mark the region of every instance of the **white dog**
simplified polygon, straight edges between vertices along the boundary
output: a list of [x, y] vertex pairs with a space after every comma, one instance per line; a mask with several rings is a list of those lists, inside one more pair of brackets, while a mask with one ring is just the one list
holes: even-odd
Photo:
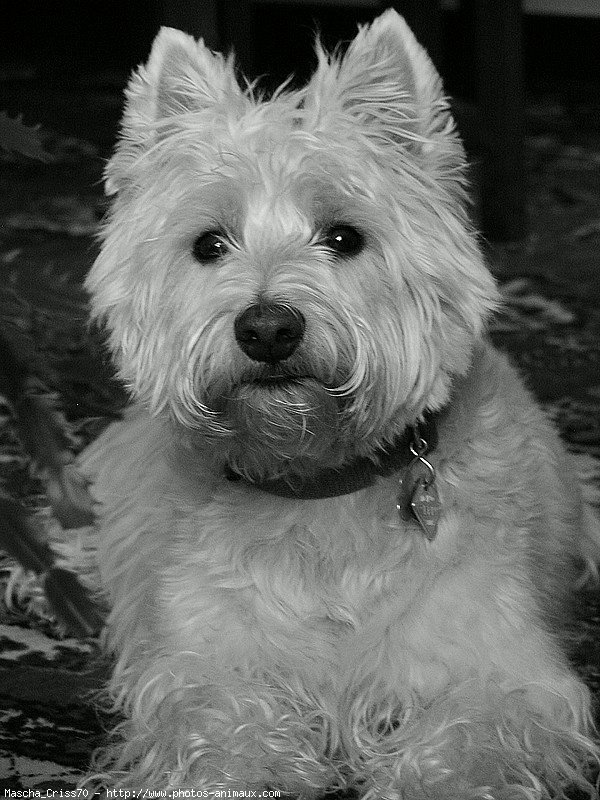
[[587, 768], [598, 760], [588, 692], [563, 655], [559, 635], [576, 569], [600, 556], [597, 522], [582, 506], [572, 468], [553, 430], [509, 363], [484, 340], [485, 320], [498, 299], [466, 214], [464, 154], [433, 66], [400, 17], [390, 10], [360, 31], [342, 58], [317, 51], [319, 66], [306, 88], [265, 99], [237, 84], [232, 63], [175, 29], [160, 31], [148, 62], [130, 80], [120, 143], [107, 169], [107, 191], [115, 196], [100, 255], [87, 280], [95, 318], [106, 324], [116, 364], [136, 400], [123, 421], [110, 427], [84, 458], [101, 510], [97, 544], [100, 574], [112, 604], [107, 640], [116, 660], [109, 693], [125, 720], [95, 766], [110, 787], [246, 791], [277, 790], [310, 799], [329, 789], [353, 787], [364, 800], [535, 800], [561, 797], [570, 783], [597, 797]]

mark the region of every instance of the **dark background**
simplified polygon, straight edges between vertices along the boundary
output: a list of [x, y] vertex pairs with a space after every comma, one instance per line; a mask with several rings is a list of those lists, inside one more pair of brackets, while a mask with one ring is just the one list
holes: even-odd
[[[266, 84], [275, 85], [294, 72], [303, 80], [313, 67], [312, 43], [317, 29], [328, 47], [353, 36], [358, 22], [369, 21], [379, 10], [369, 7], [318, 4], [238, 3], [228, 0], [215, 3], [221, 34], [201, 30], [203, 14], [193, 15], [193, 3], [177, 4], [148, 0], [24, 0], [18, 3], [6, 3], [0, 29], [0, 107], [12, 114], [23, 113], [26, 121], [47, 123], [61, 132], [90, 137], [108, 146], [115, 132], [120, 105], [120, 95], [130, 70], [147, 57], [153, 36], [162, 23], [188, 19], [187, 29], [196, 35], [203, 33], [211, 46], [226, 50], [232, 43], [250, 73], [264, 75]], [[575, 123], [600, 129], [600, 19], [526, 14], [523, 18], [523, 70], [528, 108], [534, 111], [540, 100], [566, 104]], [[465, 100], [474, 100], [476, 80], [472, 2], [462, 2], [458, 10], [441, 11], [439, 35], [434, 57], [450, 94]], [[91, 118], [86, 111], [90, 95], [105, 95], [105, 113]], [[395, 4], [411, 20], [411, 2]], [[244, 20], [244, 9], [252, 5], [252, 27]], [[192, 15], [180, 8], [183, 4], [192, 8]], [[233, 16], [234, 26], [224, 18]], [[198, 0], [199, 9], [206, 0]]]

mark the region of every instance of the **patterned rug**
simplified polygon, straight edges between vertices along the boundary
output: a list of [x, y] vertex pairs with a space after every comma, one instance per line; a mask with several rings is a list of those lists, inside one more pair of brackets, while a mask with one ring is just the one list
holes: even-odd
[[[529, 140], [531, 236], [519, 248], [490, 248], [490, 259], [501, 283], [506, 306], [493, 322], [491, 334], [495, 344], [511, 353], [536, 395], [553, 415], [570, 449], [600, 458], [600, 265], [598, 256], [600, 240], [600, 148], [589, 142], [575, 145], [547, 135]], [[93, 235], [104, 207], [98, 184], [101, 162], [91, 144], [51, 136], [46, 144], [57, 156], [51, 165], [18, 161], [7, 163], [0, 179], [0, 264], [5, 279], [0, 286], [0, 328], [29, 370], [57, 394], [72, 431], [72, 449], [77, 452], [117, 415], [125, 399], [106, 362], [101, 345], [85, 328], [86, 304], [80, 282], [96, 253]], [[104, 734], [107, 722], [97, 710], [92, 698], [107, 672], [95, 639], [65, 638], [52, 620], [29, 614], [22, 608], [1, 602], [7, 579], [0, 577], [0, 789], [71, 789]], [[0, 489], [34, 509], [48, 509], [44, 492], [16, 432], [9, 404], [0, 404]], [[600, 592], [588, 591], [578, 595], [578, 618], [572, 632], [574, 664], [594, 693], [600, 698]]]

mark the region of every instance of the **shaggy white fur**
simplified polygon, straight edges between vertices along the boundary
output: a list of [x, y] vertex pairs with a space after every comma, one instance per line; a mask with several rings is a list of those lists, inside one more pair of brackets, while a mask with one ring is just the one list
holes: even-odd
[[[137, 399], [123, 421], [110, 427], [82, 459], [101, 506], [96, 543], [100, 576], [112, 606], [106, 640], [116, 662], [108, 693], [125, 720], [96, 760], [96, 778], [111, 787], [258, 790], [269, 787], [310, 799], [333, 787], [355, 786], [363, 800], [502, 800], [559, 798], [570, 783], [597, 797], [588, 770], [598, 759], [588, 690], [572, 671], [560, 645], [560, 631], [576, 570], [600, 558], [600, 527], [583, 507], [571, 466], [552, 428], [505, 359], [484, 342], [485, 320], [497, 299], [465, 210], [464, 155], [435, 71], [402, 19], [391, 10], [360, 31], [343, 58], [318, 52], [318, 69], [306, 88], [296, 92], [279, 91], [268, 102], [237, 87], [232, 64], [176, 30], [161, 30], [148, 62], [130, 82], [121, 141], [107, 169], [107, 190], [115, 195], [100, 255], [88, 278], [95, 318], [106, 323], [116, 363]], [[351, 494], [320, 499], [281, 498], [259, 488], [264, 479], [282, 478], [293, 484], [366, 457], [376, 462], [381, 451], [430, 412], [437, 412], [439, 443], [429, 455], [442, 505], [437, 535], [430, 540], [395, 508], [401, 470]], [[259, 327], [240, 333], [241, 316], [254, 307], [279, 313], [280, 328]]]

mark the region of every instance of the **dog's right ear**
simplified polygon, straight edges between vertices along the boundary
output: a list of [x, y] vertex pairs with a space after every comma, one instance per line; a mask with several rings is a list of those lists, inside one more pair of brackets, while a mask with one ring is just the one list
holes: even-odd
[[394, 9], [388, 9], [369, 25], [363, 25], [343, 56], [327, 54], [317, 41], [318, 67], [306, 88], [305, 104], [306, 116], [313, 128], [336, 138], [345, 127], [362, 133], [369, 144], [369, 152], [378, 152], [382, 164], [392, 168], [396, 162], [403, 165], [407, 156], [414, 160], [428, 173], [463, 196], [465, 153], [452, 118], [448, 101], [443, 92], [441, 79], [432, 62], [402, 17]]
[[121, 126], [121, 136], [115, 154], [108, 164], [105, 175], [107, 194], [115, 194], [132, 179], [132, 168], [138, 159], [171, 130], [175, 121], [182, 116], [224, 106], [230, 110], [243, 102], [243, 95], [236, 80], [233, 59], [210, 51], [202, 41], [173, 28], [162, 27], [154, 40], [149, 58], [145, 66], [141, 66], [133, 73], [125, 93], [126, 101]]

